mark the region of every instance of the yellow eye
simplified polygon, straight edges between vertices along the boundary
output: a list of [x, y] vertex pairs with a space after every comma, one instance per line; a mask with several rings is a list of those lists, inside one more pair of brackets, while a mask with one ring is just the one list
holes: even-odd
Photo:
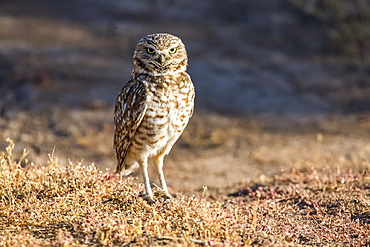
[[156, 53], [154, 52], [156, 51], [152, 48], [148, 48], [146, 49], [147, 53], [152, 54]]
[[177, 49], [175, 48], [171, 48], [169, 51], [169, 53], [173, 54], [176, 53]]

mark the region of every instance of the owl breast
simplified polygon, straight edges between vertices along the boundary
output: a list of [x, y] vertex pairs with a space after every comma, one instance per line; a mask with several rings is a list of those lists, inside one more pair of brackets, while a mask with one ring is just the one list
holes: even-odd
[[129, 151], [129, 155], [134, 155], [138, 154], [152, 157], [162, 153], [167, 154], [184, 130], [192, 114], [193, 107], [194, 91], [192, 88], [192, 84], [188, 75], [184, 74], [180, 84], [173, 81], [179, 81], [179, 78], [172, 78], [172, 76], [167, 76], [148, 78], [142, 81], [146, 84], [147, 99], [146, 103], [147, 107], [144, 117], [135, 134], [131, 147]]

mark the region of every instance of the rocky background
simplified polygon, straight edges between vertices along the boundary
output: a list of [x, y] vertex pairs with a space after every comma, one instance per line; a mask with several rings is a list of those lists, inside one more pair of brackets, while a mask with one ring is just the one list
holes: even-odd
[[196, 107], [195, 114], [184, 134], [166, 160], [165, 171], [171, 191], [190, 191], [207, 186], [213, 187], [230, 185], [256, 177], [276, 174], [283, 168], [309, 169], [309, 167], [347, 167], [351, 169], [368, 164], [370, 151], [370, 1], [318, 0], [245, 1], [241, 0], [224, 1], [220, 0], [187, 1], [183, 0], [90, 0], [38, 1], [4, 0], [0, 2], [0, 149], [7, 147], [6, 137], [14, 139], [19, 155], [24, 147], [31, 151], [27, 158], [36, 163], [45, 163], [55, 157], [66, 164], [81, 161], [88, 163], [95, 162], [100, 169], [115, 169], [115, 159], [112, 147], [113, 129], [113, 106], [117, 95], [129, 78], [132, 67], [131, 59], [137, 40], [150, 33], [167, 32], [181, 37], [188, 49], [190, 74], [196, 87]]

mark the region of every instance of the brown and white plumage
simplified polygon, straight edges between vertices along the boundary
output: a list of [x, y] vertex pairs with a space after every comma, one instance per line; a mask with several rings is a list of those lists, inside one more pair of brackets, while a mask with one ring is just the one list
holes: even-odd
[[129, 174], [139, 166], [142, 171], [148, 200], [154, 200], [147, 171], [148, 159], [151, 158], [158, 174], [161, 186], [168, 197], [170, 197], [162, 170], [164, 156], [168, 154], [173, 146], [184, 130], [193, 112], [195, 91], [190, 76], [186, 73], [187, 63], [187, 55], [184, 44], [178, 37], [169, 34], [162, 33], [148, 35], [139, 41], [136, 47], [133, 58], [134, 66], [129, 82], [123, 88], [116, 101], [114, 120], [115, 124], [114, 145], [118, 162], [116, 173]]

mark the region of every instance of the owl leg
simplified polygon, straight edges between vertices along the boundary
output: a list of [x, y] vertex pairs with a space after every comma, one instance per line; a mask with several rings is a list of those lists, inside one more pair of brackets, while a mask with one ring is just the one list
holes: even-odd
[[139, 163], [142, 173], [143, 176], [146, 193], [144, 197], [146, 197], [144, 198], [150, 202], [154, 202], [153, 195], [150, 183], [148, 172], [148, 164], [147, 159], [145, 159]]
[[165, 197], [170, 198], [172, 197], [168, 191], [167, 185], [164, 177], [163, 168], [164, 160], [164, 156], [165, 155], [161, 154], [160, 155], [153, 157], [153, 163], [154, 165], [159, 178], [161, 187], [163, 189], [165, 196]]

